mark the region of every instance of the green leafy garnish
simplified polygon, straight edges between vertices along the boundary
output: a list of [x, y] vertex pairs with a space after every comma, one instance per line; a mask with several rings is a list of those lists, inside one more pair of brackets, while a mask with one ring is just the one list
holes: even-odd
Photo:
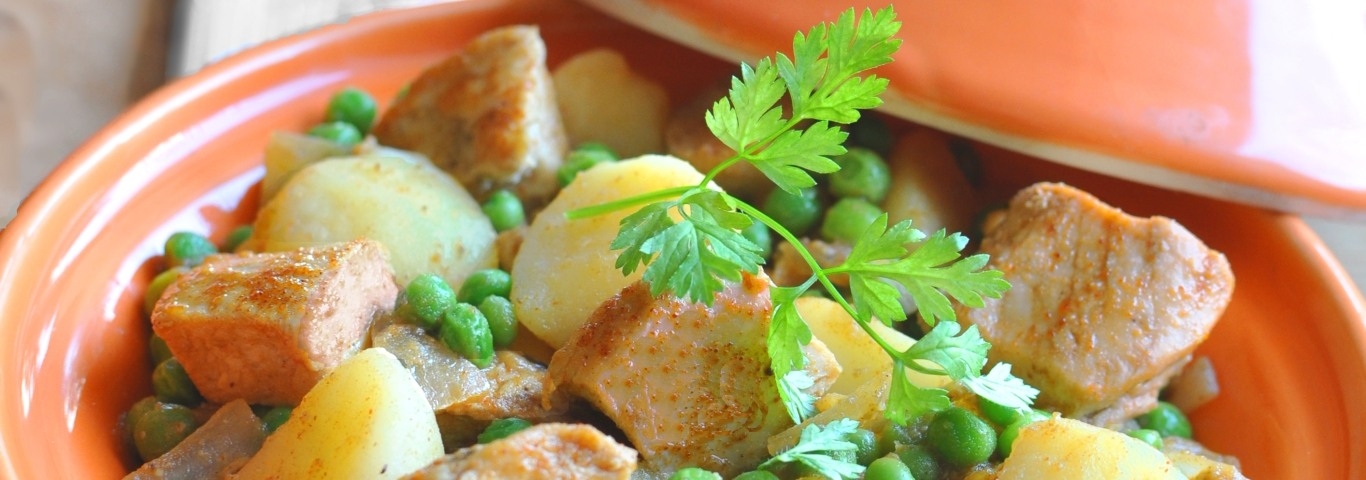
[[[985, 298], [999, 298], [1010, 287], [999, 271], [985, 269], [987, 255], [960, 256], [967, 238], [942, 231], [927, 235], [903, 221], [890, 226], [884, 213], [859, 236], [844, 264], [828, 268], [819, 265], [800, 239], [751, 204], [709, 187], [720, 172], [743, 161], [757, 167], [779, 188], [792, 193], [816, 185], [812, 174], [827, 174], [840, 168], [830, 157], [845, 153], [846, 134], [839, 126], [859, 120], [861, 110], [879, 106], [888, 80], [864, 72], [890, 62], [901, 41], [895, 38], [900, 25], [891, 6], [875, 12], [865, 10], [856, 23], [852, 8], [832, 22], [795, 35], [792, 58], [782, 54], [743, 67], [724, 96], [706, 113], [705, 122], [714, 135], [737, 154], [711, 169], [698, 184], [656, 191], [570, 212], [571, 219], [635, 207], [641, 208], [623, 219], [612, 249], [621, 251], [616, 264], [626, 275], [644, 266], [643, 278], [655, 296], [668, 293], [710, 305], [725, 283], [740, 280], [742, 272], [757, 273], [762, 262], [758, 247], [738, 233], [758, 220], [789, 243], [811, 268], [814, 274], [799, 287], [772, 287], [773, 311], [766, 344], [780, 397], [795, 423], [814, 415], [802, 347], [811, 341], [813, 334], [794, 306], [795, 299], [817, 284], [858, 322], [865, 332], [891, 356], [895, 366], [885, 412], [888, 418], [901, 424], [921, 415], [950, 407], [946, 390], [914, 385], [904, 370], [947, 376], [982, 397], [1012, 409], [1027, 407], [1038, 392], [1010, 374], [1010, 366], [1001, 364], [983, 376], [989, 345], [973, 327], [963, 331], [956, 322], [953, 300], [971, 307], [982, 307]], [[842, 423], [824, 430], [809, 425], [803, 432], [801, 445], [769, 462], [801, 462], [832, 476], [857, 475], [820, 452], [853, 444], [824, 438], [826, 433], [847, 427]], [[909, 294], [932, 329], [924, 338], [904, 351], [892, 348], [869, 324], [879, 320], [888, 325], [908, 319], [899, 298]], [[848, 300], [829, 279], [832, 274], [847, 274], [850, 284]], [[786, 95], [791, 109], [786, 113], [779, 101]]]
[[781, 452], [758, 466], [763, 470], [780, 464], [801, 464], [819, 473], [826, 478], [839, 479], [847, 479], [858, 478], [864, 471], [864, 467], [852, 461], [844, 460], [833, 455], [842, 452], [850, 452], [842, 458], [852, 458], [857, 446], [846, 439], [858, 428], [858, 422], [850, 419], [839, 419], [822, 426], [812, 424], [807, 426], [802, 430], [797, 444], [790, 448]]

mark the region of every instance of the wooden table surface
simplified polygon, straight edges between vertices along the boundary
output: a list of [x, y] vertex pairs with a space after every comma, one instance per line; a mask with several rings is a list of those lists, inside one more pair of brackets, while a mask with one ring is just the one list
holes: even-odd
[[[209, 62], [260, 41], [303, 30], [371, 10], [428, 3], [433, 0], [299, 0], [288, 2], [265, 0], [125, 0], [118, 9], [101, 0], [5, 0], [0, 5], [0, 74], [0, 226], [9, 221], [20, 199], [83, 140], [133, 102], [167, 79], [194, 71]], [[1366, 224], [1307, 218], [1359, 285], [1366, 284]]]

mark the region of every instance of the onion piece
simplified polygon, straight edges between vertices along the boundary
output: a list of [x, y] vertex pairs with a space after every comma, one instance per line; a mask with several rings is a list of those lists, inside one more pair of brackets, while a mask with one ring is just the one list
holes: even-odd
[[124, 479], [194, 479], [221, 478], [237, 469], [259, 450], [267, 434], [264, 426], [245, 401], [239, 399], [231, 402], [218, 409], [204, 424], [169, 452], [145, 464]]
[[1202, 356], [1194, 358], [1169, 385], [1167, 391], [1167, 400], [1184, 412], [1192, 411], [1217, 397], [1220, 390], [1214, 368], [1208, 357]]

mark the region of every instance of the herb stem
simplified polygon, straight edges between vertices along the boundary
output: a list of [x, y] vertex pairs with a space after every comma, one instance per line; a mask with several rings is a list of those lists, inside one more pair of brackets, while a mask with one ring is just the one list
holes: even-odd
[[570, 210], [564, 214], [567, 219], [574, 220], [592, 217], [632, 207], [656, 202], [661, 200], [680, 196], [698, 187], [697, 185], [688, 185], [657, 190], [591, 206]]
[[889, 344], [876, 332], [872, 328], [868, 321], [862, 318], [830, 279], [830, 275], [847, 269], [843, 265], [831, 269], [827, 269], [819, 264], [811, 253], [799, 239], [783, 226], [760, 210], [738, 199], [734, 199], [737, 208], [765, 225], [785, 239], [813, 271], [813, 276], [825, 288], [827, 292], [856, 322], [881, 348], [895, 358], [901, 353]]

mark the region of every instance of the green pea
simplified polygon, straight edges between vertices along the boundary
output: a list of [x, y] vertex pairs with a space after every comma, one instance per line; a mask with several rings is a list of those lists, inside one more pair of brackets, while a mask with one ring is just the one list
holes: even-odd
[[895, 140], [888, 125], [880, 116], [867, 113], [863, 113], [849, 128], [848, 142], [853, 145], [864, 147], [874, 151], [883, 156], [889, 155]]
[[1013, 447], [1013, 443], [1018, 437], [1020, 429], [1029, 424], [1049, 418], [1048, 415], [1038, 411], [1030, 409], [1023, 412], [1013, 421], [1004, 427], [999, 437], [997, 444], [997, 450], [1001, 457], [1008, 457], [1012, 451]]
[[523, 419], [512, 417], [494, 420], [477, 437], [478, 443], [483, 444], [489, 443], [509, 436], [532, 426], [532, 423]]
[[773, 473], [765, 470], [754, 470], [742, 473], [735, 477], [734, 480], [779, 480], [779, 477]]
[[164, 454], [172, 449], [199, 427], [192, 411], [185, 406], [172, 404], [161, 403], [142, 414], [132, 426], [132, 434], [135, 448], [144, 461], [150, 461]]
[[487, 319], [474, 306], [467, 303], [458, 303], [445, 311], [439, 333], [440, 340], [452, 351], [463, 356], [480, 368], [487, 367], [492, 361], [494, 352], [492, 337]]
[[457, 297], [459, 301], [474, 305], [478, 305], [486, 298], [490, 296], [501, 296], [506, 298], [510, 297], [511, 284], [512, 280], [509, 273], [500, 269], [495, 268], [475, 271], [465, 280], [460, 289]]
[[978, 397], [978, 407], [982, 415], [997, 425], [1003, 427], [1012, 423], [1032, 410], [1028, 408], [1012, 408], [1003, 406], [986, 398]]
[[507, 347], [516, 338], [518, 325], [513, 306], [507, 298], [499, 296], [489, 296], [479, 304], [478, 308], [488, 322], [493, 341], [494, 348]]
[[619, 156], [610, 147], [603, 143], [599, 142], [584, 142], [576, 146], [572, 154], [582, 154], [594, 156], [610, 161], [618, 160]]
[[864, 232], [883, 212], [879, 207], [861, 198], [843, 198], [836, 202], [827, 213], [821, 227], [821, 236], [829, 241], [853, 244], [862, 236]]
[[307, 133], [312, 136], [333, 142], [346, 149], [349, 149], [359, 143], [363, 140], [363, 134], [354, 126], [346, 122], [334, 121], [319, 124], [311, 128]]
[[1162, 450], [1165, 447], [1163, 437], [1158, 431], [1150, 429], [1136, 429], [1127, 432], [1128, 435], [1141, 441], [1149, 445], [1158, 450]]
[[846, 435], [844, 439], [856, 446], [855, 455], [856, 462], [861, 465], [867, 465], [887, 452], [879, 452], [876, 437], [873, 432], [860, 428]]
[[424, 274], [415, 278], [405, 287], [404, 294], [405, 301], [408, 307], [404, 311], [414, 323], [429, 331], [435, 331], [440, 325], [444, 312], [456, 303], [457, 296], [455, 292], [441, 276], [433, 274]]
[[168, 268], [183, 267], [193, 267], [202, 263], [207, 256], [218, 253], [217, 247], [208, 239], [204, 236], [193, 232], [176, 232], [167, 239], [164, 246], [164, 257]]
[[985, 421], [968, 411], [959, 407], [951, 407], [936, 414], [929, 426], [927, 437], [930, 448], [944, 461], [958, 468], [965, 468], [986, 461], [996, 449], [997, 438], [994, 429]]
[[131, 431], [134, 424], [148, 412], [158, 407], [159, 403], [154, 396], [147, 396], [134, 403], [125, 414], [124, 419], [124, 425]]
[[144, 296], [143, 311], [146, 315], [150, 316], [154, 309], [156, 304], [164, 293], [165, 289], [176, 280], [181, 274], [187, 270], [185, 267], [175, 267], [159, 273], [149, 284]]
[[759, 249], [758, 255], [764, 258], [770, 258], [772, 253], [772, 232], [767, 226], [760, 222], [754, 221], [747, 227], [740, 232], [745, 238], [756, 245]]
[[1173, 436], [1191, 439], [1193, 434], [1191, 423], [1182, 411], [1171, 403], [1159, 401], [1157, 407], [1136, 419], [1142, 428], [1153, 430], [1165, 437]]
[[618, 160], [617, 156], [610, 148], [598, 143], [589, 142], [582, 144], [569, 153], [557, 173], [557, 179], [561, 187], [566, 186], [580, 173], [602, 163], [608, 163]]
[[935, 479], [940, 478], [941, 468], [938, 462], [930, 452], [920, 445], [908, 445], [898, 450], [897, 454], [902, 463], [906, 464], [915, 479]]
[[816, 189], [812, 188], [802, 189], [795, 195], [784, 190], [774, 188], [766, 198], [761, 209], [766, 214], [770, 216], [782, 226], [795, 235], [803, 235], [819, 222], [823, 206]]
[[669, 480], [721, 480], [722, 478], [719, 474], [697, 467], [687, 467], [676, 471], [669, 477]]
[[268, 434], [274, 432], [289, 419], [292, 414], [293, 407], [285, 406], [278, 406], [271, 409], [261, 416], [262, 422]]
[[164, 339], [154, 333], [149, 338], [148, 344], [149, 354], [153, 365], [159, 365], [173, 357], [173, 355]]
[[158, 400], [164, 403], [169, 403], [193, 407], [199, 405], [203, 399], [179, 360], [173, 357], [157, 365], [152, 374], [153, 389]]
[[351, 125], [362, 134], [369, 131], [376, 116], [377, 110], [376, 100], [367, 92], [356, 88], [348, 87], [334, 94], [331, 98], [326, 109], [326, 121], [331, 122], [344, 122]]
[[895, 456], [880, 457], [870, 463], [864, 473], [864, 480], [916, 480], [908, 466]]
[[254, 230], [253, 225], [244, 225], [236, 228], [230, 232], [226, 240], [223, 251], [228, 252], [234, 252], [253, 234]]
[[525, 220], [525, 214], [522, 203], [518, 197], [510, 191], [501, 189], [493, 192], [483, 204], [482, 209], [493, 225], [496, 231], [501, 232], [515, 228], [523, 224]]
[[874, 151], [862, 148], [853, 148], [844, 154], [834, 158], [841, 168], [829, 176], [829, 188], [831, 193], [840, 198], [861, 198], [875, 204], [883, 201], [891, 187], [891, 173], [887, 163]]

